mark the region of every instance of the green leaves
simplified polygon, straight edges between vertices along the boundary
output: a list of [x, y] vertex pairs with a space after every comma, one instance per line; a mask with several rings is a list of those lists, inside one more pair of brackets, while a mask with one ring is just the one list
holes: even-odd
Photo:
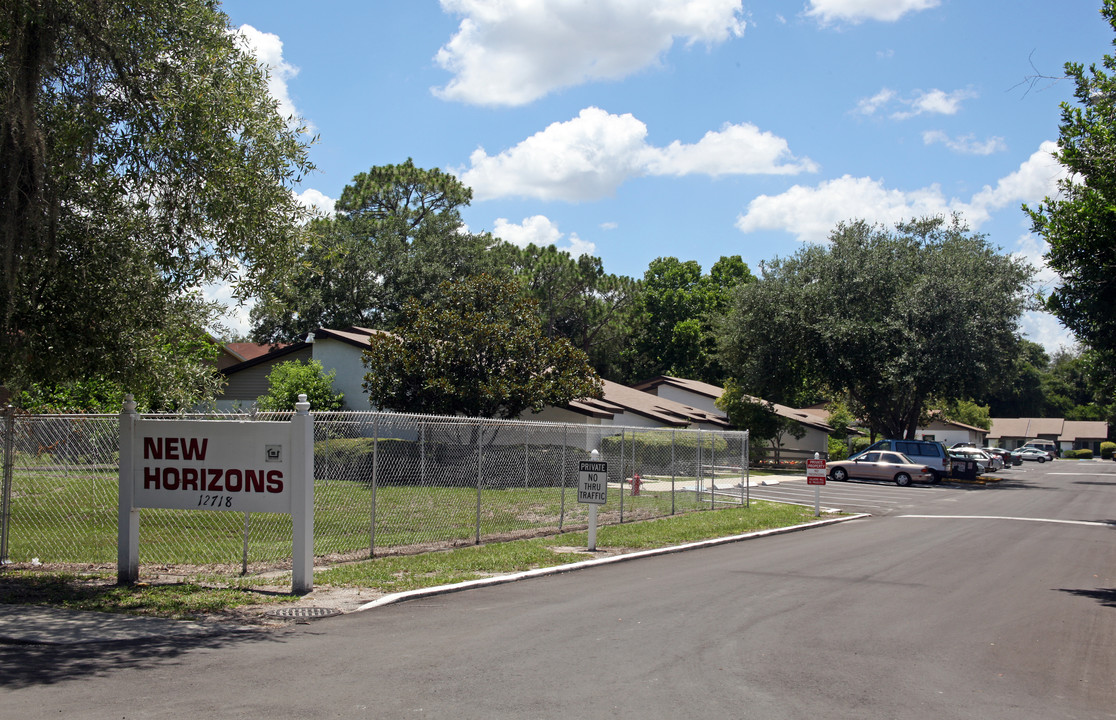
[[[1048, 241], [1047, 264], [1061, 275], [1061, 284], [1046, 296], [1045, 308], [1053, 314], [1085, 344], [1108, 357], [1116, 356], [1116, 281], [1116, 242], [1116, 164], [1116, 80], [1112, 73], [1116, 68], [1116, 58], [1105, 54], [1101, 67], [1066, 63], [1066, 75], [1074, 81], [1077, 104], [1063, 103], [1058, 149], [1054, 154], [1069, 172], [1059, 183], [1059, 193], [1033, 208], [1023, 207], [1032, 220], [1033, 231]], [[1106, 0], [1101, 12], [1116, 31], [1116, 1]], [[1112, 378], [1116, 367], [1108, 364], [1107, 375]]]
[[545, 337], [533, 304], [522, 297], [518, 285], [482, 275], [455, 283], [443, 283], [433, 305], [413, 300], [406, 302], [394, 334], [374, 334], [363, 359], [368, 371], [363, 384], [373, 406], [385, 409], [446, 415], [515, 418], [527, 410], [538, 411], [547, 405], [560, 405], [580, 397], [601, 397], [601, 382], [583, 354], [564, 339]]
[[20, 388], [34, 382], [57, 384], [90, 374], [130, 386], [166, 386], [155, 393], [183, 399], [197, 391], [195, 356], [165, 350], [210, 324], [217, 309], [191, 296], [199, 286], [228, 282], [238, 298], [278, 284], [301, 246], [296, 228], [304, 215], [290, 187], [312, 168], [307, 158], [308, 138], [276, 113], [263, 70], [238, 45], [225, 16], [204, 0], [114, 3], [85, 0], [12, 0], [0, 14], [0, 350], [0, 381]]
[[404, 302], [411, 297], [429, 302], [441, 282], [490, 270], [497, 259], [488, 250], [496, 242], [490, 235], [465, 233], [459, 209], [471, 199], [471, 191], [450, 174], [418, 168], [409, 159], [405, 164], [374, 167], [356, 176], [337, 202], [337, 217], [315, 220], [306, 231], [309, 244], [289, 283], [268, 288], [252, 312], [253, 336], [260, 342], [290, 341], [320, 327], [342, 328], [352, 326], [383, 328], [395, 325]]
[[838, 225], [827, 246], [806, 247], [791, 257], [764, 264], [762, 280], [742, 287], [721, 333], [723, 358], [743, 386], [757, 396], [791, 399], [806, 385], [836, 393], [847, 391], [856, 412], [866, 418], [874, 430], [896, 438], [912, 434], [929, 396], [953, 398], [974, 396], [1010, 364], [1016, 343], [1018, 317], [1026, 305], [1032, 268], [1024, 261], [996, 253], [982, 236], [970, 234], [958, 219], [928, 218], [897, 225], [894, 231], [862, 222]]
[[294, 410], [299, 394], [305, 394], [313, 411], [330, 411], [344, 409], [344, 395], [333, 390], [332, 383], [337, 371], [325, 372], [321, 362], [317, 360], [309, 360], [304, 363], [296, 360], [277, 364], [268, 375], [268, 393], [257, 400], [257, 409], [265, 411]]

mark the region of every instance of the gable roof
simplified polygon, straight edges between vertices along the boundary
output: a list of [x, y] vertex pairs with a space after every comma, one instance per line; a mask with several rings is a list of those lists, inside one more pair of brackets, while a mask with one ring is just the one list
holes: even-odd
[[241, 362], [255, 358], [280, 348], [285, 347], [288, 343], [280, 343], [276, 344], [262, 343], [234, 342], [234, 343], [225, 343], [224, 348]]
[[324, 339], [332, 339], [361, 348], [367, 348], [369, 344], [369, 337], [375, 334], [392, 335], [386, 331], [353, 326], [342, 330], [337, 330], [325, 328], [320, 328], [311, 333], [308, 339], [312, 336], [313, 340]]
[[[662, 375], [634, 385], [633, 388], [645, 392], [655, 389], [663, 385], [668, 385], [715, 400], [720, 398], [724, 391], [722, 387], [700, 381]], [[776, 403], [772, 403], [772, 409], [778, 415], [798, 422], [806, 426], [814, 428], [830, 434], [834, 429], [825, 422], [823, 418], [811, 409], [802, 410]], [[767, 403], [764, 399], [747, 396], [754, 401]]]
[[602, 399], [583, 398], [572, 401], [567, 405], [571, 410], [595, 417], [610, 417], [620, 413], [630, 413], [651, 419], [669, 427], [686, 427], [695, 423], [709, 424], [724, 428], [730, 427], [728, 420], [723, 416], [705, 411], [607, 380], [603, 380], [604, 395]]
[[383, 331], [359, 327], [350, 327], [343, 330], [320, 328], [309, 334], [306, 341], [274, 345], [247, 343], [231, 343], [225, 346], [227, 350], [241, 354], [243, 361], [221, 369], [221, 372], [227, 376], [267, 362], [272, 362], [285, 356], [310, 347], [315, 339], [333, 339], [360, 348], [366, 348], [369, 344], [368, 339], [372, 334], [383, 333], [388, 334]]
[[944, 418], [939, 414], [931, 413], [931, 419], [930, 424], [936, 424], [950, 426], [987, 436], [990, 431], [979, 427]]
[[722, 387], [700, 381], [663, 375], [632, 385], [634, 389], [646, 392], [663, 385], [670, 385], [715, 400], [721, 397], [724, 391]]
[[1079, 439], [1106, 439], [1108, 432], [1108, 424], [1104, 421], [1076, 421], [1059, 418], [991, 418], [992, 426], [988, 437], [997, 438], [1012, 438], [1029, 439], [1043, 437], [1050, 437], [1065, 441], [1073, 441]]

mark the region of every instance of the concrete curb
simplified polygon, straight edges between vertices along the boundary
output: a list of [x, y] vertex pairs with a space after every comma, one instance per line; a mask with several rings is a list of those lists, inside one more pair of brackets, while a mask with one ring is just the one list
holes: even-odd
[[544, 568], [539, 568], [521, 572], [459, 583], [424, 588], [387, 595], [357, 608], [354, 613], [412, 600], [477, 588], [510, 583], [532, 578], [580, 570], [586, 568], [709, 547], [763, 537], [801, 531], [871, 517], [866, 513], [824, 520], [793, 526], [700, 541], [677, 546], [664, 547]]

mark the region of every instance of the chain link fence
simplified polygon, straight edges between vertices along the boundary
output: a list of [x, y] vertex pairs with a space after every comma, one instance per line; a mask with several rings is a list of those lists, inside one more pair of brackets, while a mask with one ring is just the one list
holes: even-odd
[[[598, 508], [598, 524], [605, 525], [748, 503], [748, 433], [490, 420], [369, 412], [315, 413], [315, 561], [319, 564], [586, 529], [589, 505], [577, 503], [578, 464], [596, 450], [608, 466], [608, 503]], [[4, 458], [1, 560], [9, 563], [55, 565], [112, 565], [117, 559], [118, 416], [112, 415], [24, 415], [8, 411], [2, 424]], [[283, 514], [145, 509], [140, 512], [140, 563], [170, 572], [253, 572], [290, 567], [291, 517]], [[177, 415], [200, 419], [288, 420], [288, 413]]]

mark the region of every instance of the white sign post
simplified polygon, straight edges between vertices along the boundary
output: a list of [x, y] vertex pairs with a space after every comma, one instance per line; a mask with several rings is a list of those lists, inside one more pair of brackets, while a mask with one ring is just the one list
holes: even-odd
[[821, 459], [819, 453], [815, 453], [814, 458], [807, 460], [807, 484], [815, 486], [815, 517], [820, 516], [820, 487], [826, 485], [826, 463], [825, 459]]
[[293, 524], [292, 593], [306, 593], [313, 589], [313, 424], [305, 394], [300, 396], [291, 422], [267, 422], [139, 419], [135, 412], [135, 404], [129, 395], [120, 419], [120, 458], [118, 524], [118, 582], [131, 584], [138, 580], [139, 508], [289, 513]]
[[[579, 461], [578, 502], [589, 504], [588, 550], [596, 551], [597, 516], [598, 506], [607, 503], [607, 462], [594, 460], [592, 461]], [[591, 454], [594, 458], [599, 457], [598, 451], [593, 450]]]

